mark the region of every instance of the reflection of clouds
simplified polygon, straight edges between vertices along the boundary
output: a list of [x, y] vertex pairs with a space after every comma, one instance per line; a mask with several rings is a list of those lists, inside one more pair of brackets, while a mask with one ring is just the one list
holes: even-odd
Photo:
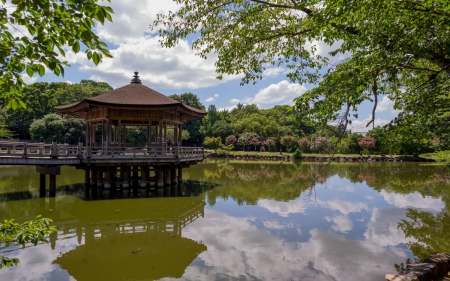
[[332, 229], [337, 232], [348, 233], [348, 231], [352, 230], [353, 226], [353, 224], [352, 222], [347, 216], [343, 215], [336, 215], [338, 216], [330, 217], [325, 217], [325, 219], [329, 222], [333, 221]]
[[445, 206], [441, 198], [434, 198], [427, 196], [423, 197], [422, 195], [417, 192], [406, 194], [400, 194], [387, 192], [383, 190], [380, 193], [388, 203], [397, 207], [402, 208], [412, 207], [415, 208], [426, 209], [436, 211], [441, 211]]
[[342, 187], [338, 189], [339, 191], [350, 192], [354, 192], [355, 190], [353, 186], [345, 186], [347, 187]]
[[[406, 257], [404, 249], [393, 247], [383, 247], [370, 241], [363, 241], [347, 240], [342, 236], [332, 232], [325, 232], [314, 229], [310, 231], [311, 239], [303, 243], [289, 243], [269, 232], [258, 229], [256, 225], [245, 219], [233, 217], [213, 210], [205, 209], [205, 218], [194, 222], [183, 229], [183, 236], [199, 241], [200, 240], [207, 246], [208, 250], [200, 254], [196, 260], [186, 270], [182, 280], [205, 280], [218, 279], [229, 280], [236, 279], [269, 280], [273, 279], [280, 280], [381, 280], [385, 273], [394, 270], [392, 264], [402, 262]], [[374, 252], [382, 254], [373, 255]]]
[[346, 215], [350, 213], [355, 213], [360, 212], [363, 210], [368, 210], [368, 208], [366, 204], [361, 202], [355, 202], [338, 200], [334, 199], [335, 200], [325, 201], [317, 200], [317, 204], [322, 207], [341, 212], [342, 214]]
[[77, 237], [70, 237], [72, 238], [67, 237], [63, 240], [58, 240], [54, 250], [50, 251], [50, 244], [40, 244], [34, 247], [32, 246], [23, 250], [13, 252], [10, 257], [15, 257], [21, 261], [17, 267], [7, 268], [0, 269], [0, 280], [76, 280], [68, 274], [66, 270], [61, 269], [58, 264], [52, 264], [59, 254], [67, 252], [78, 246]]
[[275, 213], [283, 217], [286, 217], [290, 215], [288, 214], [300, 213], [304, 214], [306, 209], [307, 209], [309, 204], [302, 199], [298, 198], [298, 199], [287, 202], [283, 202], [279, 201], [264, 199], [258, 200], [258, 206], [259, 206], [266, 209], [270, 212]]
[[265, 227], [269, 229], [274, 229], [279, 230], [289, 228], [294, 228], [294, 224], [293, 223], [283, 224], [278, 221], [272, 220], [268, 221], [263, 221], [264, 228]]
[[393, 246], [410, 241], [414, 241], [406, 238], [402, 230], [398, 228], [398, 222], [402, 219], [406, 218], [406, 209], [388, 208], [374, 208], [370, 222], [368, 224], [366, 232], [364, 234], [367, 240], [373, 241], [376, 244], [380, 246]]

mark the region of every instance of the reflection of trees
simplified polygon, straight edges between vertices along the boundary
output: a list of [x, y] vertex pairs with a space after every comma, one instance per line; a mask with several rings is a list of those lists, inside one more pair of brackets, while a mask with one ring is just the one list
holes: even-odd
[[408, 209], [406, 216], [407, 216], [408, 220], [402, 220], [398, 226], [404, 232], [406, 237], [414, 238], [417, 242], [409, 242], [408, 245], [414, 255], [420, 259], [424, 259], [431, 254], [440, 253], [445, 253], [449, 252], [450, 246], [450, 215], [447, 210], [435, 215], [431, 212], [421, 211], [414, 209]]
[[321, 174], [321, 166], [317, 164], [307, 165], [299, 164], [271, 162], [256, 162], [234, 161], [218, 160], [214, 159], [205, 161], [207, 165], [202, 164], [187, 170], [185, 174], [187, 178], [193, 178], [198, 179], [203, 182], [218, 183], [217, 187], [205, 193], [207, 200], [210, 205], [214, 205], [217, 198], [232, 198], [239, 204], [246, 204], [255, 205], [259, 199], [272, 199], [282, 201], [289, 201], [297, 198], [313, 184], [316, 175], [320, 175], [319, 181], [322, 182], [332, 174], [328, 171]]

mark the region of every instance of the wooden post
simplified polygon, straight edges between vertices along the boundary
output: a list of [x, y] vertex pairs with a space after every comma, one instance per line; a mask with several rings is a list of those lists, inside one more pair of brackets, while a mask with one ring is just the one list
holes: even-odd
[[50, 177], [50, 182], [49, 193], [49, 197], [55, 197], [56, 193], [56, 175], [52, 175], [48, 176]]
[[147, 187], [148, 174], [149, 174], [148, 166], [141, 166], [141, 174], [140, 187], [143, 188]]
[[90, 183], [90, 169], [88, 168], [86, 168], [85, 171], [84, 183], [85, 185], [89, 185]]
[[100, 167], [97, 171], [97, 187], [103, 187], [103, 172]]
[[178, 125], [179, 135], [178, 133], [179, 139], [179, 146], [182, 146], [182, 124], [180, 124]]
[[105, 123], [106, 127], [105, 134], [106, 135], [105, 138], [105, 153], [103, 154], [108, 155], [108, 153], [109, 155], [108, 150], [110, 139], [111, 132], [110, 131], [111, 127], [110, 129], [110, 122], [109, 118], [107, 118]]
[[78, 142], [77, 151], [77, 155], [78, 157], [82, 157], [82, 153], [83, 145], [82, 139], [83, 138], [79, 137]]
[[40, 197], [45, 197], [46, 183], [46, 175], [44, 174], [40, 174]]
[[105, 172], [104, 187], [104, 188], [108, 189], [111, 188], [111, 170], [107, 167]]
[[124, 188], [128, 188], [129, 186], [129, 174], [128, 167], [124, 166], [121, 167], [121, 171], [122, 187]]
[[157, 184], [158, 187], [162, 187], [164, 186], [163, 175], [163, 171], [161, 167], [160, 166], [157, 172], [158, 179]]
[[172, 167], [171, 170], [171, 183], [172, 185], [177, 184], [176, 168], [174, 167]]
[[91, 171], [91, 175], [90, 184], [94, 186], [97, 184], [97, 170], [96, 168], [92, 168]]
[[165, 185], [171, 185], [170, 170], [171, 169], [167, 168], [164, 170], [165, 178]]
[[178, 183], [182, 183], [183, 182], [182, 171], [182, 167], [178, 167]]
[[52, 158], [56, 158], [58, 157], [57, 144], [56, 140], [56, 136], [54, 135], [52, 139], [51, 157]]

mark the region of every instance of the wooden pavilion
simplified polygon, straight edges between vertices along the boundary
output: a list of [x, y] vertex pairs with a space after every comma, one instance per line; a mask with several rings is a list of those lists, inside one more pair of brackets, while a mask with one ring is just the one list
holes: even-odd
[[[201, 147], [182, 147], [182, 126], [183, 122], [204, 117], [207, 113], [172, 99], [147, 87], [142, 84], [136, 71], [131, 84], [101, 95], [64, 106], [54, 107], [61, 114], [82, 118], [86, 119], [86, 139], [84, 144], [81, 138], [76, 146], [68, 143], [58, 144], [55, 135], [51, 144], [13, 141], [0, 141], [0, 165], [36, 165], [36, 170], [40, 175], [40, 195], [45, 197], [46, 175], [50, 175], [50, 196], [54, 196], [56, 192], [56, 176], [61, 173], [60, 167], [64, 165], [74, 166], [85, 171], [85, 184], [95, 185], [99, 187], [109, 188], [113, 186], [127, 188], [134, 182], [142, 188], [154, 185], [161, 187], [182, 182], [182, 169], [203, 160], [205, 150]], [[145, 132], [144, 142], [139, 144], [127, 142], [126, 131], [137, 126]]]

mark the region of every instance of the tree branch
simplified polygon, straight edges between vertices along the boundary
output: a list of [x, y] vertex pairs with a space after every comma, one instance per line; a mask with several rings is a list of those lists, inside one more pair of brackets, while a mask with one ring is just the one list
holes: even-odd
[[374, 97], [374, 106], [372, 112], [372, 118], [366, 125], [367, 128], [371, 123], [374, 130], [374, 128], [375, 114], [378, 101], [377, 90], [378, 92], [378, 87], [376, 77], [374, 77], [373, 87], [372, 89]]
[[[303, 12], [308, 15], [312, 15], [313, 11], [307, 8], [297, 8], [294, 6], [290, 6], [278, 4], [267, 2], [269, 1], [255, 0], [251, 0], [249, 1], [254, 2], [272, 7], [279, 8], [290, 9], [299, 10]], [[295, 1], [294, 4], [295, 6]]]

